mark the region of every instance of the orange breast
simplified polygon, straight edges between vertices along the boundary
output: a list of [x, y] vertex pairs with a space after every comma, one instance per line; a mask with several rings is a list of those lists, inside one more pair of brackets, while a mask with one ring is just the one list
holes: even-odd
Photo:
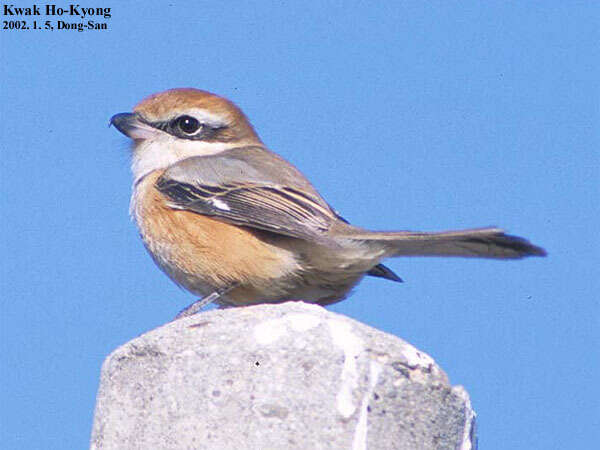
[[168, 206], [165, 197], [153, 187], [161, 172], [155, 172], [145, 177], [136, 187], [132, 199], [132, 213], [138, 225], [147, 248], [159, 266], [175, 281], [195, 294], [205, 295], [215, 290], [227, 287], [233, 283], [237, 283], [247, 290], [253, 291], [267, 289], [273, 282], [291, 276], [299, 267], [292, 252], [279, 247], [265, 238], [263, 233], [225, 223], [212, 218], [187, 211], [174, 209]]

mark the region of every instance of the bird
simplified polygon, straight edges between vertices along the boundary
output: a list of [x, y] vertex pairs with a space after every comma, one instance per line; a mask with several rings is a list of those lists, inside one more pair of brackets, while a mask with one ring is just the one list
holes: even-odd
[[507, 234], [500, 228], [492, 227], [436, 232], [392, 231], [373, 231], [352, 225], [337, 212], [295, 166], [267, 148], [242, 110], [225, 97], [194, 88], [177, 88], [151, 95], [136, 105], [131, 112], [115, 114], [109, 123], [132, 140], [131, 167], [133, 178], [130, 213], [138, 228], [145, 247], [156, 264], [178, 285], [200, 298], [178, 313], [176, 319], [197, 313], [210, 303], [225, 307], [284, 302], [294, 300], [325, 306], [344, 300], [366, 275], [398, 282], [403, 280], [382, 262], [385, 258], [411, 256], [446, 256], [503, 259], [518, 259], [530, 256], [546, 256], [545, 250], [520, 237]]

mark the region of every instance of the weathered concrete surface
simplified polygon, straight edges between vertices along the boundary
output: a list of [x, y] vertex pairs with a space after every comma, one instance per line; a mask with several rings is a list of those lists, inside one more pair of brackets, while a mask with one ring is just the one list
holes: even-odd
[[138, 337], [113, 352], [103, 364], [91, 442], [91, 449], [376, 449], [470, 449], [474, 447], [474, 416], [467, 393], [460, 387], [451, 387], [444, 373], [431, 358], [400, 339], [314, 305], [292, 302], [280, 305], [263, 305], [206, 312], [171, 323]]

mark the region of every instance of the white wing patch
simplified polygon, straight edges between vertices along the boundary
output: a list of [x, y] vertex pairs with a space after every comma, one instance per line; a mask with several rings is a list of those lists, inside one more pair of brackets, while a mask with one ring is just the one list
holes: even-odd
[[215, 206], [215, 207], [221, 210], [230, 211], [230, 209], [229, 205], [225, 202], [219, 199], [214, 198], [209, 201]]

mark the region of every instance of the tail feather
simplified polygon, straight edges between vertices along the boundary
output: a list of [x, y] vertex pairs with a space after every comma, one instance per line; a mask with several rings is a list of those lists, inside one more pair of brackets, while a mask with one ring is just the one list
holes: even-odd
[[388, 256], [448, 256], [505, 259], [517, 259], [529, 256], [546, 256], [546, 251], [542, 248], [532, 244], [527, 240], [523, 238], [506, 234], [502, 229], [494, 228], [474, 229], [432, 233], [403, 231], [399, 232], [374, 232], [362, 231], [353, 233], [352, 239], [368, 241], [382, 245]]
[[403, 280], [394, 272], [386, 266], [382, 264], [378, 264], [366, 273], [370, 276], [382, 278], [393, 281], [398, 282], [403, 282]]

